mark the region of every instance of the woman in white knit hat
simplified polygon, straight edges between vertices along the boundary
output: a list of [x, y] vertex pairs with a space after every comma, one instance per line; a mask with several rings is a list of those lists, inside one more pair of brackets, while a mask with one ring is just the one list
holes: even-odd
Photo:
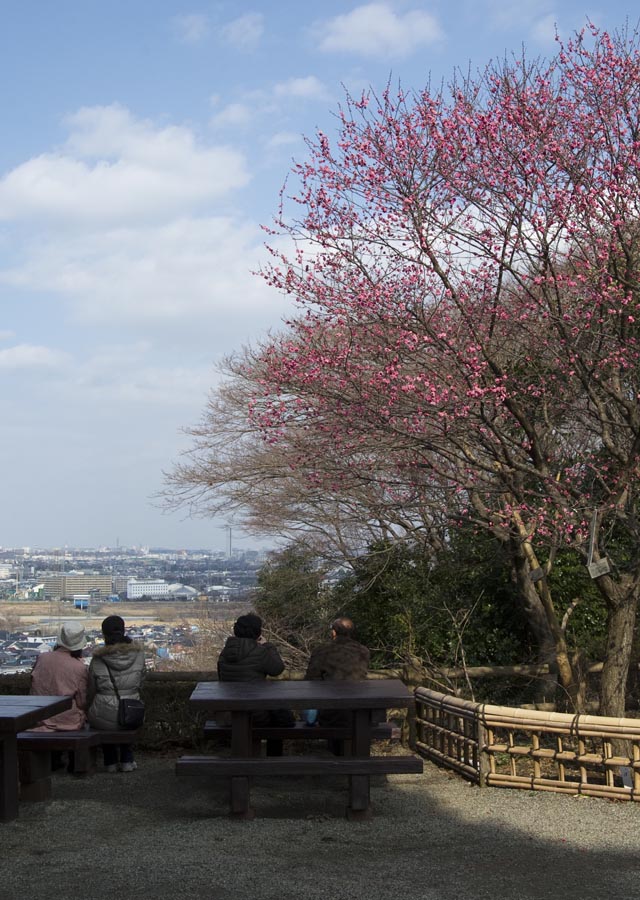
[[40, 654], [32, 671], [30, 694], [38, 695], [67, 695], [73, 698], [72, 708], [45, 720], [32, 730], [45, 731], [58, 731], [79, 730], [85, 727], [87, 719], [86, 714], [87, 701], [88, 669], [82, 659], [82, 651], [86, 644], [85, 628], [80, 622], [70, 621], [60, 625], [57, 643], [53, 652]]

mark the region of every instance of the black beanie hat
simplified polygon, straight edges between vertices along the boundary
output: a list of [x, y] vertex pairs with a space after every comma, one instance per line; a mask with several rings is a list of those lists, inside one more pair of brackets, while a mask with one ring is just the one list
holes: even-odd
[[112, 644], [124, 641], [125, 624], [123, 619], [117, 615], [110, 615], [102, 623], [101, 628], [106, 644]]
[[234, 636], [241, 638], [249, 638], [257, 640], [260, 637], [262, 629], [262, 621], [260, 617], [255, 614], [250, 613], [239, 617], [234, 625]]

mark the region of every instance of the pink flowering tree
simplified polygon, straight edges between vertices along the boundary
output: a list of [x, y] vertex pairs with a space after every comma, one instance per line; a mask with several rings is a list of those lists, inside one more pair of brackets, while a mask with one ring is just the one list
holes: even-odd
[[449, 529], [466, 520], [488, 529], [512, 548], [515, 574], [542, 641], [552, 648], [561, 684], [577, 704], [576, 676], [553, 599], [553, 560], [559, 549], [572, 548], [581, 553], [607, 608], [608, 634], [600, 707], [607, 715], [623, 715], [640, 585], [638, 485], [640, 440], [638, 315], [640, 244], [640, 59], [637, 33], [610, 35], [591, 29], [560, 48], [551, 63], [517, 61], [489, 66], [480, 78], [457, 81], [445, 92], [347, 98], [335, 142], [322, 133], [309, 143], [309, 159], [295, 167], [296, 190], [284, 199], [273, 231], [294, 240], [292, 253], [273, 252], [273, 264], [263, 275], [275, 288], [293, 295], [301, 309], [283, 332], [237, 364], [236, 375], [246, 386], [247, 427], [253, 444], [280, 453], [284, 477], [317, 498], [362, 498], [366, 521], [387, 521], [393, 529], [427, 533], [433, 521], [446, 521]]

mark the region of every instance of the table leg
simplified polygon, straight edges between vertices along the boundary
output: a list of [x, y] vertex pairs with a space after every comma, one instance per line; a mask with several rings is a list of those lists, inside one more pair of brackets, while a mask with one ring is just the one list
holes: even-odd
[[250, 757], [252, 748], [251, 731], [251, 712], [244, 710], [235, 710], [231, 712], [231, 755], [235, 757]]
[[[347, 817], [351, 820], [359, 820], [371, 818], [370, 801], [370, 775], [351, 775], [349, 779], [349, 805], [347, 811]], [[366, 709], [354, 710], [353, 720], [352, 757], [369, 757], [371, 744], [371, 711]]]
[[[244, 710], [231, 711], [231, 757], [252, 757], [252, 743], [251, 712]], [[250, 782], [248, 777], [231, 777], [230, 782], [230, 815], [235, 818], [250, 819], [254, 818], [255, 812], [250, 805]]]
[[0, 821], [9, 821], [18, 817], [18, 771], [17, 740], [15, 734], [5, 734], [0, 740]]
[[20, 791], [20, 802], [39, 802], [51, 799], [52, 793], [52, 781], [51, 752], [18, 751]]
[[353, 727], [352, 750], [352, 756], [357, 757], [369, 757], [371, 745], [371, 710], [365, 709], [358, 709], [353, 712]]

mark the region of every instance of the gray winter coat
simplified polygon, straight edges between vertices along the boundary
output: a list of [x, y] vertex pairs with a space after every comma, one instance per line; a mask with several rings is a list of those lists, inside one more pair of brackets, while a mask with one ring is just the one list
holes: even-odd
[[122, 642], [97, 648], [94, 652], [89, 669], [88, 699], [89, 703], [88, 718], [91, 727], [101, 730], [118, 730], [118, 699], [109, 676], [110, 669], [121, 697], [140, 699], [140, 687], [144, 676], [144, 649], [141, 644], [134, 642]]

